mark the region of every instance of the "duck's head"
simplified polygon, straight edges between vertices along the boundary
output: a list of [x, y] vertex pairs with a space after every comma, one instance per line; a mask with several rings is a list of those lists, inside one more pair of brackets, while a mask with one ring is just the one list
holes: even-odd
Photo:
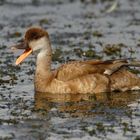
[[20, 64], [23, 60], [33, 52], [39, 50], [45, 49], [47, 45], [47, 44], [51, 43], [49, 41], [49, 36], [47, 32], [47, 31], [44, 30], [44, 29], [36, 27], [31, 27], [33, 28], [28, 29], [25, 34], [24, 39], [18, 44], [13, 46], [12, 49], [24, 49], [25, 51], [18, 57], [16, 61], [16, 65]]

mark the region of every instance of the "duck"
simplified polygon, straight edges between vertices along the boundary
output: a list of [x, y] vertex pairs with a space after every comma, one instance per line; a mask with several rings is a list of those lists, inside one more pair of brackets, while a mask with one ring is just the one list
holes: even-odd
[[140, 77], [138, 76], [130, 70], [130, 67], [139, 67], [140, 65], [139, 61], [135, 61], [129, 62], [131, 61], [127, 59], [105, 60], [79, 60], [71, 61], [61, 65], [56, 69], [52, 70], [51, 63], [52, 65], [52, 50], [50, 38], [48, 32], [44, 29], [40, 27], [30, 27], [25, 33], [24, 38], [21, 42], [16, 44], [17, 45], [12, 46], [12, 49], [24, 49], [24, 51], [17, 59], [15, 64], [18, 65], [27, 57], [33, 52], [37, 52], [36, 63], [36, 68], [34, 78], [34, 83], [35, 91], [43, 93], [61, 94], [79, 94], [77, 93], [84, 94], [100, 93], [109, 92], [119, 91], [136, 90], [140, 90]]

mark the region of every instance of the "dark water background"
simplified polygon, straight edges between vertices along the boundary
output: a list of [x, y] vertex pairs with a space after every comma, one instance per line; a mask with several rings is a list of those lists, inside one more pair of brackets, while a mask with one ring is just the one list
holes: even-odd
[[15, 66], [14, 63], [16, 58], [21, 52], [14, 53], [10, 50], [10, 46], [20, 40], [27, 28], [31, 26], [38, 25], [48, 30], [52, 41], [53, 53], [53, 63], [52, 67], [55, 68], [61, 64], [69, 60], [98, 59], [131, 58], [140, 59], [140, 0], [91, 0], [39, 0], [0, 0], [0, 83], [0, 139], [9, 140], [59, 140], [96, 140], [100, 139], [111, 140], [140, 140], [140, 92], [131, 92], [106, 94], [90, 95], [50, 95], [34, 93], [33, 82], [33, 78], [35, 66], [35, 60], [34, 55], [31, 56], [19, 66]]

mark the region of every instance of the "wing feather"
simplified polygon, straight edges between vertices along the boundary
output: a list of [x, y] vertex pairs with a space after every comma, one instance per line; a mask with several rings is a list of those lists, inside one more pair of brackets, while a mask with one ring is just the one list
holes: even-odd
[[[97, 73], [110, 75], [121, 68], [123, 66], [127, 64], [128, 64], [126, 60], [109, 60], [105, 61], [95, 60], [90, 60], [86, 61], [74, 61], [63, 65], [58, 68], [56, 76], [57, 79], [63, 81], [68, 81], [76, 78], [82, 76], [89, 74], [93, 74]], [[106, 72], [110, 71], [109, 72], [109, 73]]]

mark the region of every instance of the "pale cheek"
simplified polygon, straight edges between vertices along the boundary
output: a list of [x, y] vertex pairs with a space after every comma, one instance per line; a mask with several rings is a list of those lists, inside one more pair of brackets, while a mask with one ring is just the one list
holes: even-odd
[[47, 41], [45, 37], [42, 38], [38, 40], [35, 40], [29, 43], [30, 48], [32, 48], [34, 52], [35, 51], [43, 48], [46, 46], [47, 46]]
[[32, 42], [29, 44], [30, 48], [32, 48], [33, 51], [35, 51], [42, 48], [43, 46], [44, 45], [40, 44], [40, 42], [36, 41], [38, 42]]

